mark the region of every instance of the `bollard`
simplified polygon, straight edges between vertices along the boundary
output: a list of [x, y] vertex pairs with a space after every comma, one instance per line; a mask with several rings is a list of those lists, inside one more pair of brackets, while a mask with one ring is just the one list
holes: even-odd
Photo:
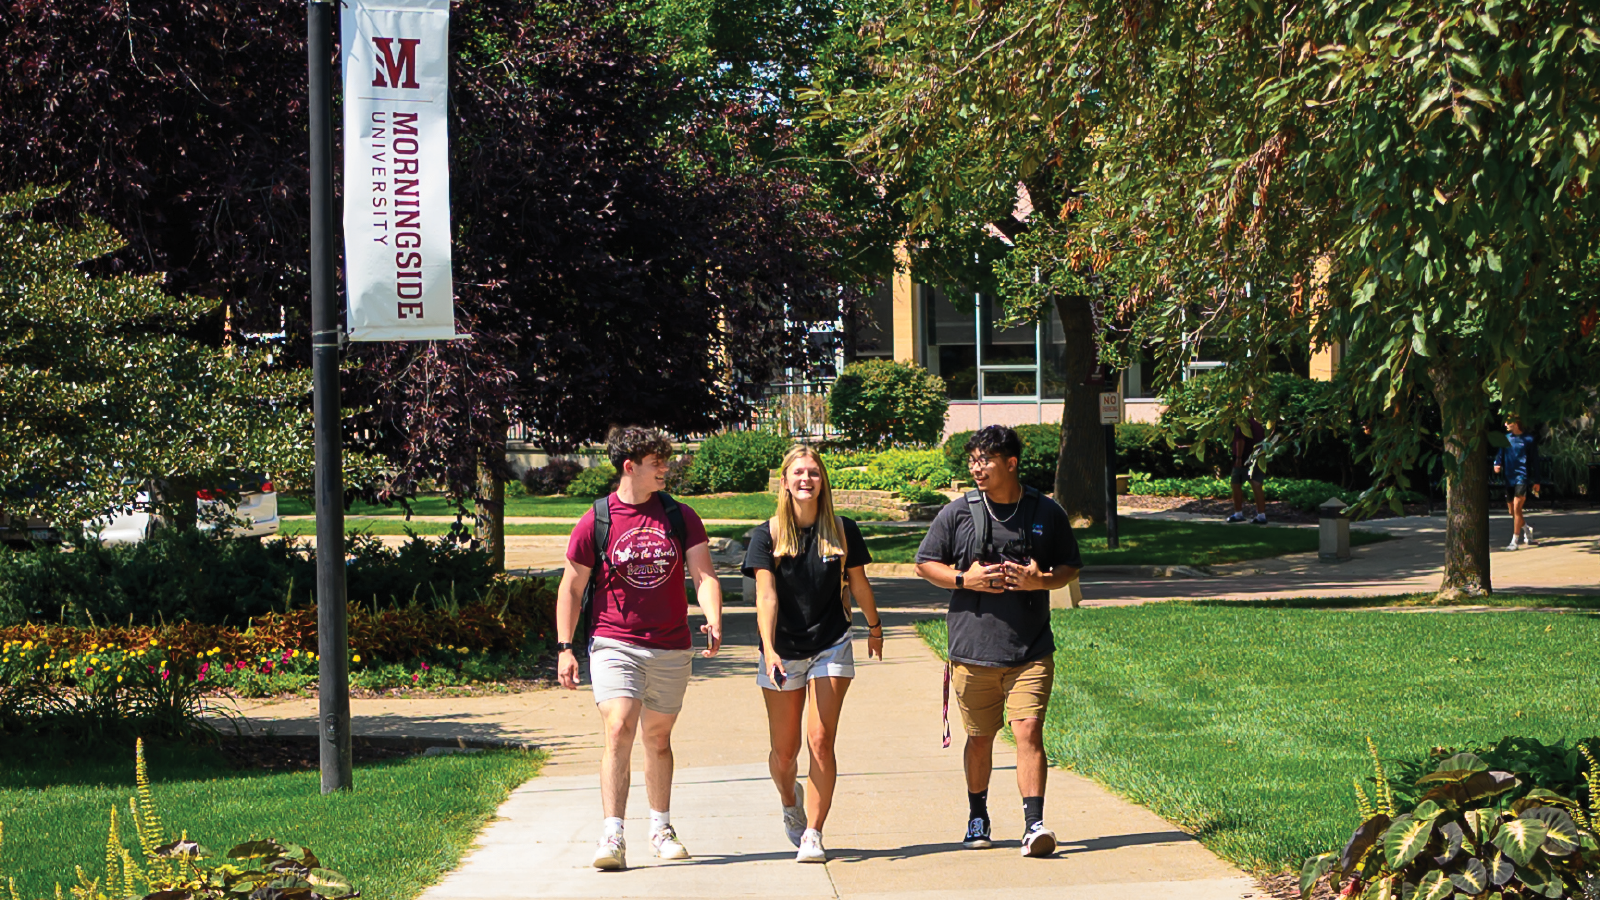
[[1328, 500], [1318, 507], [1319, 521], [1319, 560], [1326, 562], [1335, 562], [1351, 559], [1348, 515], [1345, 511], [1346, 505], [1343, 501], [1336, 497]]

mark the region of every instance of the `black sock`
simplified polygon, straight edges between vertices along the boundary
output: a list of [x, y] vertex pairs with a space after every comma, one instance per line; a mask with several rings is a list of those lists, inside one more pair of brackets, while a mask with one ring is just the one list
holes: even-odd
[[987, 809], [987, 789], [975, 793], [969, 792], [969, 818], [980, 818], [986, 821], [990, 818]]
[[1031, 830], [1036, 823], [1042, 823], [1044, 803], [1044, 796], [1023, 797], [1023, 804], [1025, 824], [1025, 832]]

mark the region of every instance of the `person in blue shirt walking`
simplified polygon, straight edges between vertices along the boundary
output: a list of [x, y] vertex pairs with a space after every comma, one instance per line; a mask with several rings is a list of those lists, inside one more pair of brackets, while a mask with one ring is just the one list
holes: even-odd
[[1533, 435], [1524, 433], [1521, 423], [1513, 418], [1506, 421], [1509, 445], [1497, 452], [1494, 463], [1494, 472], [1505, 476], [1507, 506], [1513, 521], [1512, 539], [1505, 549], [1513, 550], [1532, 544], [1532, 527], [1525, 522], [1524, 509], [1530, 485], [1536, 495], [1540, 487], [1537, 481], [1538, 453], [1536, 439]]

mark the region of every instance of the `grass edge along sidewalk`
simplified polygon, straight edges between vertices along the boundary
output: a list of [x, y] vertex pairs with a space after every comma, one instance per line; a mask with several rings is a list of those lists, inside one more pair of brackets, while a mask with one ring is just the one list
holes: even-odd
[[[1485, 746], [1509, 734], [1552, 741], [1588, 738], [1597, 730], [1589, 713], [1600, 704], [1600, 683], [1577, 676], [1600, 662], [1600, 617], [1581, 614], [1474, 612], [1427, 614], [1332, 609], [1291, 608], [1299, 604], [1179, 602], [1055, 611], [1057, 676], [1046, 728], [1046, 748], [1052, 764], [1087, 776], [1185, 829], [1222, 858], [1258, 875], [1298, 871], [1306, 856], [1342, 847], [1358, 820], [1352, 783], [1372, 775], [1364, 741], [1370, 735], [1384, 759], [1421, 759], [1431, 748]], [[1600, 599], [1533, 597], [1498, 597], [1504, 606], [1600, 608]], [[920, 621], [917, 630], [936, 652], [945, 652], [943, 618]], [[1416, 598], [1370, 598], [1366, 601], [1404, 605]]]
[[[277, 773], [233, 769], [217, 749], [189, 744], [146, 744], [154, 800], [171, 840], [184, 832], [219, 855], [249, 838], [271, 838], [311, 848], [327, 867], [349, 877], [364, 896], [378, 900], [410, 900], [455, 867], [480, 830], [514, 789], [537, 774], [546, 757], [541, 751], [503, 750], [413, 758], [356, 766], [354, 791], [322, 796], [317, 771]], [[6, 840], [0, 850], [0, 879], [15, 878], [17, 894], [24, 900], [53, 896], [57, 882], [64, 890], [76, 884], [75, 865], [94, 877], [104, 869], [110, 808], [117, 807], [124, 844], [138, 854], [138, 844], [127, 814], [128, 798], [134, 795], [134, 745], [131, 738], [84, 754], [56, 741], [8, 741], [14, 746], [0, 753], [0, 816]]]
[[[1318, 532], [1311, 528], [1278, 528], [1242, 524], [1230, 525], [1214, 522], [1174, 521], [1137, 517], [1119, 518], [1119, 548], [1107, 549], [1104, 524], [1074, 530], [1086, 565], [1215, 565], [1296, 553], [1315, 552], [1318, 548]], [[876, 563], [911, 563], [921, 534], [871, 538], [866, 543]], [[1351, 544], [1357, 546], [1388, 540], [1390, 535], [1352, 529]]]

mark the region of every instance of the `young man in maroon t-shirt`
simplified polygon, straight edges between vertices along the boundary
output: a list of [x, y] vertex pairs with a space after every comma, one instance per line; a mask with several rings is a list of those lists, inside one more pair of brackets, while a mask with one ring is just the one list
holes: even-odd
[[[721, 594], [702, 521], [689, 507], [679, 505], [684, 533], [680, 542], [658, 492], [663, 489], [672, 445], [653, 429], [628, 428], [615, 431], [607, 442], [607, 455], [620, 474], [618, 490], [606, 498], [610, 524], [605, 556], [592, 599], [593, 630], [589, 636], [590, 678], [603, 722], [606, 745], [601, 768], [601, 794], [605, 821], [593, 863], [597, 869], [626, 869], [623, 827], [630, 782], [630, 758], [636, 733], [642, 733], [647, 793], [651, 812], [651, 845], [661, 859], [687, 859], [689, 855], [672, 828], [669, 815], [673, 761], [670, 739], [689, 678], [693, 652], [684, 582], [686, 564], [707, 622], [700, 630], [708, 636], [707, 658], [717, 655], [721, 639]], [[572, 644], [585, 591], [598, 559], [594, 509], [584, 515], [571, 535], [557, 603], [558, 677], [563, 687], [575, 690], [580, 672]]]

